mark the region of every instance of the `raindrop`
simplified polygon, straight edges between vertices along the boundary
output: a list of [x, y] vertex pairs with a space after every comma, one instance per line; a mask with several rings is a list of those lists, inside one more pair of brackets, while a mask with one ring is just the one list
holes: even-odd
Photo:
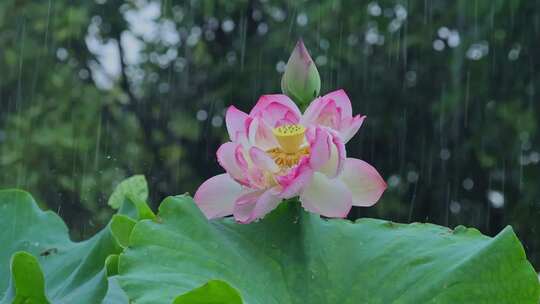
[[58, 48], [56, 54], [57, 58], [62, 61], [66, 60], [68, 56], [68, 51], [64, 48]]
[[281, 60], [277, 62], [276, 67], [276, 71], [280, 73], [283, 73], [285, 71], [286, 67], [286, 63], [283, 61]]
[[392, 33], [398, 31], [401, 27], [402, 23], [398, 19], [394, 19], [389, 23], [388, 27], [388, 31]]
[[449, 36], [447, 40], [447, 43], [450, 48], [454, 48], [458, 46], [460, 43], [461, 42], [459, 32], [452, 30], [454, 31], [451, 31]]
[[387, 182], [389, 187], [394, 188], [395, 188], [400, 185], [401, 179], [397, 174], [396, 176], [395, 174], [390, 176]]
[[[174, 46], [180, 43], [180, 35], [176, 28], [175, 23], [169, 20], [163, 21], [159, 30], [160, 35], [160, 39], [167, 44], [171, 46]], [[202, 31], [200, 27], [196, 26], [191, 29], [190, 37], [192, 35], [199, 37]]]
[[418, 173], [415, 171], [409, 171], [407, 174], [407, 181], [410, 183], [414, 183], [418, 181], [418, 177], [419, 177]]
[[373, 44], [377, 43], [379, 35], [378, 32], [379, 31], [375, 28], [371, 28], [367, 30], [365, 36], [365, 41], [369, 44]]
[[79, 78], [84, 79], [82, 80], [88, 79], [90, 75], [89, 74], [88, 70], [86, 69], [81, 69], [78, 74]]
[[441, 40], [439, 39], [435, 39], [433, 43], [433, 47], [436, 51], [440, 51], [444, 50], [445, 46], [444, 42]]
[[213, 117], [211, 121], [212, 126], [217, 127], [221, 127], [223, 122], [223, 118], [220, 116], [217, 115]]
[[315, 59], [317, 65], [322, 66], [326, 65], [327, 63], [327, 57], [324, 55], [320, 55], [316, 57], [316, 61]]
[[463, 180], [462, 185], [465, 190], [469, 191], [473, 189], [474, 185], [474, 181], [471, 178], [467, 178]]
[[306, 14], [304, 13], [299, 13], [296, 20], [299, 26], [303, 26], [307, 25], [308, 21], [308, 18]]
[[195, 26], [191, 28], [191, 34], [194, 35], [200, 36], [202, 34], [202, 30], [199, 26]]
[[199, 36], [197, 35], [190, 34], [187, 39], [186, 42], [187, 45], [192, 47], [196, 45], [199, 41]]
[[493, 208], [501, 208], [504, 206], [505, 200], [504, 195], [499, 191], [489, 190], [487, 193], [487, 197], [491, 204]]
[[406, 83], [408, 87], [412, 87], [416, 85], [417, 81], [417, 74], [415, 71], [411, 70], [406, 72], [405, 77]]
[[460, 213], [461, 209], [461, 204], [459, 202], [455, 201], [451, 201], [449, 208], [451, 213], [456, 214]]
[[280, 8], [279, 7], [275, 7], [272, 11], [272, 16], [276, 21], [281, 22], [285, 20], [286, 16], [285, 12]]
[[367, 9], [369, 14], [373, 16], [380, 16], [382, 12], [382, 10], [378, 3], [374, 2], [372, 2], [368, 4]]
[[438, 36], [442, 39], [446, 39], [448, 38], [450, 34], [450, 30], [446, 27], [442, 26], [444, 27], [439, 28], [437, 32]]
[[235, 25], [234, 21], [230, 19], [227, 19], [222, 22], [222, 30], [227, 33], [228, 33], [234, 30], [235, 26]]
[[485, 41], [481, 42], [472, 44], [469, 48], [466, 53], [467, 58], [471, 59], [472, 60], [479, 60], [483, 57], [488, 54], [489, 50], [489, 44]]
[[482, 55], [481, 51], [478, 49], [474, 48], [470, 48], [467, 52], [467, 56], [468, 58], [473, 60], [477, 60], [481, 59]]
[[518, 59], [520, 55], [521, 50], [521, 46], [518, 44], [517, 44], [509, 51], [508, 55], [508, 59], [512, 61], [514, 61]]
[[265, 23], [263, 22], [259, 24], [257, 28], [257, 33], [262, 36], [266, 34], [268, 31], [268, 25]]
[[329, 48], [330, 44], [328, 40], [323, 38], [322, 40], [321, 38], [319, 44], [321, 49], [326, 50]]
[[200, 121], [204, 121], [208, 118], [208, 114], [207, 111], [200, 109], [202, 110], [197, 111], [196, 115], [196, 119]]
[[449, 159], [451, 155], [450, 151], [448, 149], [444, 148], [440, 150], [440, 155], [439, 155], [442, 160], [445, 161]]
[[407, 17], [407, 12], [406, 8], [402, 5], [400, 4], [396, 4], [394, 8], [394, 12], [397, 19], [401, 21], [405, 20]]
[[176, 49], [172, 48], [171, 48], [169, 49], [168, 49], [165, 55], [169, 61], [172, 61], [177, 58], [178, 52]]

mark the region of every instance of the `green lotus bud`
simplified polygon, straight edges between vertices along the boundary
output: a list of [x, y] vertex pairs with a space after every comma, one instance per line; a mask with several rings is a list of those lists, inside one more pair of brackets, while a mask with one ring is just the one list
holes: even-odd
[[307, 106], [313, 99], [319, 95], [321, 83], [320, 77], [317, 68], [304, 44], [302, 40], [299, 40], [296, 45], [289, 59], [281, 81], [282, 92], [288, 96], [301, 106]]

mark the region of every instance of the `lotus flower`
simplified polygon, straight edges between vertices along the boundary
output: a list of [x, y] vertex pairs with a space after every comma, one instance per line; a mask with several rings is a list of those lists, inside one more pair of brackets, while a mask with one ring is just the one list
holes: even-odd
[[208, 179], [197, 190], [194, 199], [201, 211], [210, 219], [232, 215], [239, 223], [249, 223], [263, 217], [278, 206], [285, 199], [298, 197], [304, 209], [327, 217], [345, 217], [353, 206], [371, 206], [377, 202], [386, 188], [386, 184], [377, 171], [370, 165], [362, 160], [346, 157], [345, 143], [356, 134], [366, 117], [360, 115], [352, 116], [351, 101], [342, 89], [316, 99], [310, 104], [303, 115], [293, 101], [285, 95], [263, 95], [248, 115], [232, 106], [226, 112], [226, 124], [231, 142], [223, 143], [217, 152], [217, 161], [227, 172]]

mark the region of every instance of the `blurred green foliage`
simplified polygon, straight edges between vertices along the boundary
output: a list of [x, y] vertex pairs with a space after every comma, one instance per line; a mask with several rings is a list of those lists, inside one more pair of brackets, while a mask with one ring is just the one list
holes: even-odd
[[167, 195], [194, 191], [203, 180], [222, 171], [214, 158], [218, 145], [227, 139], [222, 117], [228, 104], [249, 111], [261, 94], [279, 92], [282, 69], [297, 39], [302, 36], [320, 71], [323, 93], [343, 87], [352, 99], [355, 112], [369, 115], [361, 131], [348, 145], [348, 153], [372, 163], [388, 181], [390, 187], [375, 208], [354, 210], [351, 217], [373, 216], [404, 222], [425, 221], [451, 226], [469, 225], [492, 235], [511, 223], [524, 243], [530, 260], [540, 269], [540, 156], [537, 94], [540, 69], [540, 1], [496, 0], [355, 1], [351, 0], [292, 1], [257, 0], [219, 1], [202, 0], [126, 1], [25, 1], [5, 0], [0, 3], [0, 186], [25, 188], [63, 216], [80, 238], [98, 229], [111, 216], [105, 197], [122, 178], [137, 173], [147, 175], [154, 203]]

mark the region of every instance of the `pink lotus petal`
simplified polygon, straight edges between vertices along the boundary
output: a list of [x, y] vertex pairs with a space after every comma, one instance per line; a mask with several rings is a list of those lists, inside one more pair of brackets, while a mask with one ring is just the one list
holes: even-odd
[[236, 162], [244, 174], [248, 169], [248, 163], [245, 157], [244, 153], [244, 149], [243, 145], [239, 144], [236, 148], [235, 151], [234, 158]]
[[300, 160], [298, 164], [290, 170], [288, 174], [276, 177], [277, 181], [282, 187], [282, 191], [279, 196], [286, 199], [298, 196], [301, 191], [310, 181], [314, 171], [311, 168], [309, 164], [309, 157], [305, 157]]
[[317, 170], [319, 169], [330, 160], [332, 149], [332, 141], [329, 133], [322, 128], [318, 127], [316, 128], [310, 128], [306, 133], [306, 137], [309, 143], [310, 149], [309, 163], [312, 169]]
[[344, 117], [351, 117], [352, 115], [352, 105], [350, 100], [348, 96], [344, 90], [343, 89], [339, 89], [339, 90], [334, 91], [327, 94], [322, 97], [322, 99], [327, 100], [331, 100], [335, 102], [337, 107], [340, 108], [341, 112]]
[[320, 97], [311, 103], [306, 110], [301, 120], [303, 125], [308, 127], [313, 126], [325, 126], [333, 129], [338, 131], [341, 125], [341, 121], [347, 116], [342, 115], [342, 110], [338, 107], [336, 101], [329, 99], [324, 99], [324, 97]]
[[310, 154], [309, 158], [311, 169], [322, 172], [331, 177], [337, 176], [342, 170], [344, 161], [346, 157], [346, 152], [344, 144], [339, 135], [334, 131], [332, 129], [320, 127], [313, 128], [308, 129], [306, 134], [310, 147]]
[[343, 140], [344, 143], [347, 143], [358, 131], [362, 125], [367, 116], [356, 115], [356, 116], [350, 119], [342, 121], [342, 125], [340, 129], [341, 136]]
[[227, 142], [220, 146], [217, 152], [217, 159], [219, 163], [227, 172], [232, 178], [244, 185], [247, 181], [245, 177], [245, 168], [243, 168], [241, 163], [239, 163], [237, 155], [239, 150], [241, 150], [241, 146], [239, 144], [231, 142]]
[[245, 126], [245, 122], [248, 116], [247, 114], [239, 110], [233, 106], [230, 106], [227, 111], [225, 117], [226, 125], [229, 136], [231, 141], [235, 141], [239, 133], [245, 133], [247, 130]]
[[336, 177], [342, 172], [344, 165], [346, 157], [346, 151], [345, 146], [343, 142], [339, 136], [331, 131], [328, 132], [331, 134], [330, 140], [331, 138], [331, 149], [330, 156], [327, 162], [323, 166], [319, 168], [319, 171], [324, 173], [330, 177]]
[[302, 192], [300, 196], [300, 200], [303, 207], [308, 211], [330, 217], [346, 217], [352, 206], [352, 196], [344, 182], [337, 178], [328, 178], [324, 173], [315, 172], [309, 184]]
[[277, 123], [276, 127], [278, 127], [282, 125], [286, 125], [297, 124], [299, 123], [298, 115], [297, 117], [296, 113], [290, 111], [289, 110], [282, 120]]
[[340, 97], [336, 100], [330, 97], [336, 98], [341, 96], [337, 91], [318, 98], [311, 103], [306, 110], [301, 120], [305, 126], [320, 125], [329, 127], [336, 130], [339, 130], [342, 120], [351, 117], [352, 110], [351, 109], [350, 100], [347, 108], [343, 109], [341, 105], [346, 105]]
[[348, 142], [357, 132], [361, 126], [365, 116], [358, 115], [352, 118], [352, 108], [351, 103], [346, 93], [342, 90], [337, 90], [315, 100], [310, 104], [301, 119], [301, 123], [306, 127], [319, 126], [323, 126], [331, 128], [339, 133], [344, 143]]
[[261, 96], [254, 108], [251, 111], [249, 115], [252, 117], [262, 117], [271, 128], [275, 128], [281, 122], [285, 119], [291, 124], [295, 124], [300, 121], [301, 113], [297, 106], [290, 98], [285, 95], [279, 94], [274, 94], [270, 95], [265, 95]]
[[252, 213], [255, 206], [255, 201], [248, 201], [250, 202], [246, 202], [243, 204], [235, 204], [233, 214], [236, 221], [243, 224], [246, 224], [250, 222], [250, 217]]
[[272, 148], [278, 146], [278, 142], [272, 132], [272, 130], [262, 118], [254, 118], [249, 125], [248, 132], [249, 142], [253, 145], [265, 151]]
[[277, 196], [279, 192], [276, 186], [267, 190], [255, 191], [247, 193], [239, 197], [234, 208], [234, 216], [237, 221], [244, 224], [249, 223], [258, 219], [262, 218], [267, 214], [278, 206], [282, 199]]
[[268, 171], [273, 173], [277, 173], [280, 169], [280, 168], [275, 162], [267, 153], [260, 149], [256, 147], [252, 147], [249, 151], [249, 154], [252, 161], [255, 166], [265, 171]]
[[344, 169], [339, 178], [345, 183], [352, 194], [353, 205], [366, 207], [374, 205], [380, 198], [387, 186], [385, 182], [379, 174], [376, 169], [369, 164], [361, 160], [347, 157]]
[[269, 183], [267, 176], [263, 170], [259, 168], [254, 166], [250, 166], [247, 172], [247, 178], [249, 182], [249, 187], [253, 189], [264, 189], [268, 187]]
[[305, 111], [301, 119], [301, 124], [307, 127], [309, 127], [316, 123], [317, 119], [327, 102], [321, 97], [319, 97], [310, 103], [308, 107]]
[[329, 127], [335, 130], [339, 130], [341, 123], [342, 118], [341, 109], [336, 106], [335, 100], [327, 99], [324, 106], [316, 119], [316, 123], [320, 125]]
[[236, 182], [227, 174], [222, 174], [213, 177], [207, 180], [199, 187], [194, 196], [194, 200], [199, 208], [208, 219], [210, 219], [227, 216], [233, 213], [236, 199], [240, 194], [242, 189], [240, 185]]
[[238, 196], [237, 200], [236, 198], [235, 205], [246, 205], [253, 204], [256, 202], [260, 195], [261, 195], [267, 190], [259, 190], [245, 189], [240, 196]]
[[250, 219], [254, 220], [262, 218], [276, 208], [282, 200], [278, 195], [279, 191], [277, 187], [274, 187], [264, 192], [259, 198], [255, 206], [252, 211]]

